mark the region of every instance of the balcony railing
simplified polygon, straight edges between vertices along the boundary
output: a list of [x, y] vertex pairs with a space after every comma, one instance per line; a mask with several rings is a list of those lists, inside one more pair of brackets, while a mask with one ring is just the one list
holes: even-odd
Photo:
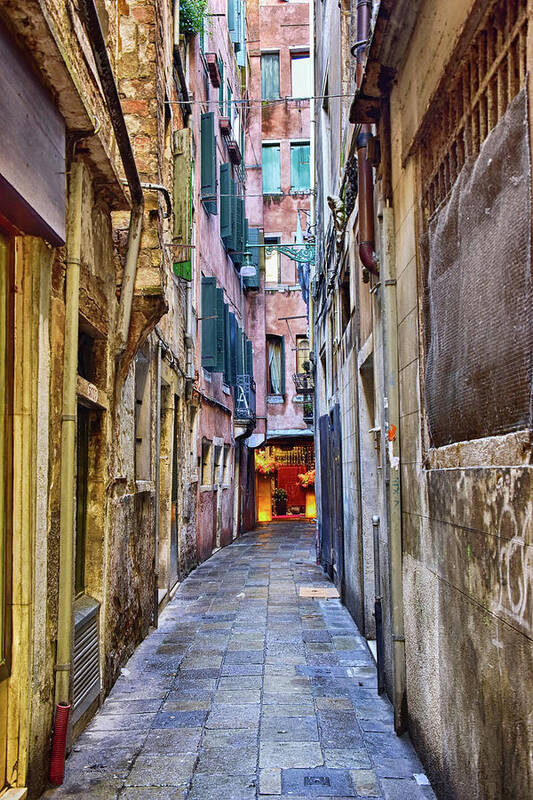
[[256, 387], [254, 379], [246, 374], [237, 376], [235, 387], [235, 420], [240, 422], [256, 424]]

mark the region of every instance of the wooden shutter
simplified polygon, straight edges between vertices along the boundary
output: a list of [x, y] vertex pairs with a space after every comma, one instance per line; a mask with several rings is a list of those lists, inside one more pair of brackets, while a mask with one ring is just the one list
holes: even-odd
[[254, 374], [253, 367], [253, 346], [251, 341], [246, 337], [246, 372], [252, 379]]
[[280, 145], [263, 145], [262, 150], [262, 162], [263, 192], [266, 194], [279, 194], [281, 190], [280, 155]]
[[249, 289], [259, 289], [260, 283], [260, 260], [261, 248], [256, 245], [261, 245], [262, 233], [259, 228], [248, 228], [248, 236], [247, 249], [251, 254], [251, 262], [256, 270], [255, 276], [249, 277], [244, 277], [243, 282], [244, 288]]
[[229, 318], [230, 340], [230, 378], [229, 383], [234, 386], [236, 383], [236, 378], [238, 370], [238, 363], [237, 351], [239, 331], [237, 321], [235, 315], [230, 311]]
[[216, 362], [214, 371], [224, 373], [224, 355], [225, 345], [224, 322], [224, 294], [223, 289], [216, 287]]
[[300, 144], [296, 145], [291, 145], [291, 188], [296, 191], [309, 191], [310, 187], [310, 148], [309, 144]]
[[224, 382], [231, 385], [231, 347], [230, 322], [229, 307], [227, 303], [224, 303], [224, 316], [223, 320], [224, 330], [224, 368], [223, 372], [224, 378]]
[[232, 206], [233, 184], [231, 176], [231, 163], [220, 164], [220, 235], [227, 250], [232, 245]]
[[220, 75], [220, 82], [218, 95], [219, 97], [219, 105], [220, 115], [224, 116], [224, 64], [223, 60], [219, 57], [218, 60], [218, 64]]
[[280, 80], [279, 53], [266, 53], [261, 55], [261, 95], [263, 99], [278, 99], [280, 96]]
[[245, 372], [245, 363], [243, 333], [242, 328], [238, 325], [237, 332], [236, 354], [237, 368], [237, 374], [242, 376]]
[[215, 370], [217, 358], [217, 321], [216, 317], [217, 311], [217, 291], [215, 278], [202, 276], [201, 295], [201, 339], [202, 365], [206, 370], [213, 371]]
[[209, 112], [201, 115], [201, 198], [207, 211], [212, 214], [217, 214], [217, 191], [216, 168], [216, 145], [214, 112]]
[[176, 275], [187, 280], [192, 280], [191, 239], [192, 217], [192, 180], [191, 157], [191, 130], [186, 128], [174, 133], [174, 190], [173, 194], [174, 222], [173, 236], [175, 244], [184, 246], [175, 248], [174, 253], [175, 258], [173, 268]]

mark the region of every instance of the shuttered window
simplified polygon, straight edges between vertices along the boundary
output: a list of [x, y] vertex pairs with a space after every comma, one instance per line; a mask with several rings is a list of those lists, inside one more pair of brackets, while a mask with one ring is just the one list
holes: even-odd
[[230, 248], [232, 241], [232, 206], [233, 184], [231, 176], [231, 165], [227, 163], [220, 166], [220, 235], [226, 248]]
[[281, 179], [280, 156], [280, 144], [266, 144], [262, 146], [262, 167], [263, 189], [263, 194], [277, 194], [281, 193]]
[[300, 143], [296, 144], [291, 144], [291, 188], [293, 192], [308, 192], [310, 189], [310, 147], [309, 143]]
[[278, 99], [280, 96], [280, 70], [279, 53], [265, 53], [261, 55], [261, 98], [265, 100], [270, 99]]
[[183, 246], [175, 248], [174, 274], [186, 280], [192, 280], [192, 262], [191, 258], [192, 228], [192, 179], [191, 158], [191, 130], [187, 128], [174, 133], [174, 204], [174, 243]]
[[205, 208], [210, 214], [217, 214], [217, 197], [216, 162], [216, 142], [215, 131], [214, 112], [209, 112], [201, 115], [201, 198]]
[[251, 264], [255, 267], [256, 271], [255, 276], [244, 277], [243, 284], [246, 289], [259, 289], [260, 283], [260, 265], [261, 247], [262, 231], [258, 228], [249, 228], [247, 239], [246, 250], [250, 252], [251, 256]]
[[213, 277], [208, 277], [202, 276], [201, 295], [201, 341], [202, 365], [206, 370], [213, 371], [215, 370], [217, 355], [217, 308], [216, 279]]
[[218, 58], [218, 66], [220, 74], [219, 97], [219, 110], [222, 117], [224, 114], [224, 63], [221, 58]]
[[222, 288], [218, 287], [216, 289], [216, 334], [217, 340], [216, 361], [214, 371], [217, 372], [224, 372], [224, 367], [225, 357], [224, 353], [225, 349], [224, 311], [224, 293]]
[[224, 303], [224, 318], [223, 322], [224, 326], [224, 361], [223, 378], [225, 383], [231, 385], [232, 381], [231, 354], [231, 339], [230, 318], [229, 307], [227, 303]]

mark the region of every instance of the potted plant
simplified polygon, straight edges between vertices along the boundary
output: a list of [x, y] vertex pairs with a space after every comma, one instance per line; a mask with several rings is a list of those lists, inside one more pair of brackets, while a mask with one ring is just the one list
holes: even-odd
[[275, 506], [276, 516], [282, 516], [286, 515], [287, 511], [287, 498], [288, 496], [286, 490], [280, 487], [274, 489], [273, 495]]
[[316, 473], [315, 469], [311, 469], [303, 473], [298, 474], [298, 480], [300, 484], [305, 491], [306, 504], [305, 513], [306, 518], [312, 518], [316, 517], [316, 503], [314, 490]]
[[313, 423], [313, 405], [312, 401], [306, 400], [303, 405], [303, 410], [304, 422], [309, 423]]

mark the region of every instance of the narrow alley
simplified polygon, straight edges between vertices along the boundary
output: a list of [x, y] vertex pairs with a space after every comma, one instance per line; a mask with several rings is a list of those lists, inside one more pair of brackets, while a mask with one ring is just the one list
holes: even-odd
[[379, 797], [388, 800], [428, 800], [434, 796], [407, 735], [397, 739], [393, 729], [390, 701], [377, 695], [375, 665], [365, 642], [323, 571], [316, 565], [314, 525], [302, 522], [276, 522], [246, 535], [216, 553], [185, 580], [160, 618], [159, 628], [138, 647], [103, 706], [78, 740], [67, 762], [64, 786], [45, 793], [44, 798], [94, 798], [98, 800], [250, 800], [257, 798]]

